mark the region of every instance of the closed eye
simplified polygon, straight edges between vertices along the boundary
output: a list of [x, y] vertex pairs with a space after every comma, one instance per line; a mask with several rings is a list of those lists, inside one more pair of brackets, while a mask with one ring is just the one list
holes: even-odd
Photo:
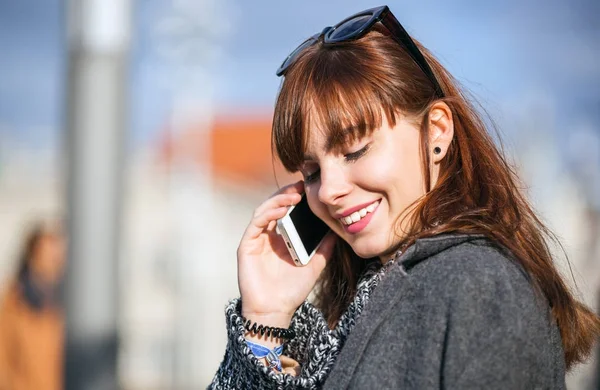
[[357, 151], [352, 153], [345, 154], [344, 156], [346, 160], [346, 161], [351, 162], [357, 161], [359, 159], [368, 152], [369, 148], [370, 148], [370, 144], [368, 144], [364, 146], [364, 147]]
[[[355, 162], [363, 156], [368, 152], [370, 148], [370, 144], [368, 144], [359, 150], [355, 152], [349, 153], [344, 155], [344, 159], [348, 162]], [[305, 184], [310, 184], [314, 182], [319, 179], [320, 175], [320, 169], [316, 169], [313, 173], [307, 174], [304, 175], [304, 180]]]
[[310, 174], [304, 176], [304, 180], [305, 184], [309, 184], [315, 181], [319, 178], [320, 173], [320, 169], [317, 169], [316, 171]]

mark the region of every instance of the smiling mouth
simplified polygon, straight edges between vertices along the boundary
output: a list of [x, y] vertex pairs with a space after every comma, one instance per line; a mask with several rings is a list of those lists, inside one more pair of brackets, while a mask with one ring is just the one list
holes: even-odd
[[356, 211], [349, 215], [338, 219], [343, 225], [348, 226], [358, 222], [363, 218], [374, 211], [380, 203], [380, 199], [371, 204], [357, 211]]

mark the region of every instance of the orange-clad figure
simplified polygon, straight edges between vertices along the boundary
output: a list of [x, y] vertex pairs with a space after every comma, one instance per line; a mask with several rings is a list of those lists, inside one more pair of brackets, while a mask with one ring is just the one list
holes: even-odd
[[5, 285], [0, 306], [0, 390], [60, 390], [63, 385], [63, 344], [64, 320], [63, 311], [59, 303], [59, 292], [65, 261], [65, 240], [61, 231], [55, 226], [40, 224], [33, 229], [26, 238], [20, 259], [16, 276]]

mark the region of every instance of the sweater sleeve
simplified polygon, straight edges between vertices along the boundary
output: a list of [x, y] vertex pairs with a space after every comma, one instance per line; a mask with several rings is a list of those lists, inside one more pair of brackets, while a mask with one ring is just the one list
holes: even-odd
[[312, 389], [320, 386], [331, 369], [333, 362], [332, 354], [339, 352], [336, 347], [340, 344], [329, 329], [321, 312], [308, 302], [303, 303], [297, 310], [293, 317], [290, 326], [296, 331], [296, 337], [285, 345], [284, 354], [301, 363], [301, 374], [297, 376], [275, 372], [263, 365], [253, 354], [247, 345], [244, 336], [245, 332], [241, 315], [241, 301], [239, 298], [231, 301], [225, 308], [228, 340], [224, 358], [211, 384], [208, 389]]

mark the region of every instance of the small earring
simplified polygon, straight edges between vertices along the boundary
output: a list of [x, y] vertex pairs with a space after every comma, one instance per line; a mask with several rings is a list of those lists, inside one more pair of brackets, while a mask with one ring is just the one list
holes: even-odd
[[440, 154], [441, 152], [441, 148], [439, 147], [435, 147], [433, 150], [434, 154]]

